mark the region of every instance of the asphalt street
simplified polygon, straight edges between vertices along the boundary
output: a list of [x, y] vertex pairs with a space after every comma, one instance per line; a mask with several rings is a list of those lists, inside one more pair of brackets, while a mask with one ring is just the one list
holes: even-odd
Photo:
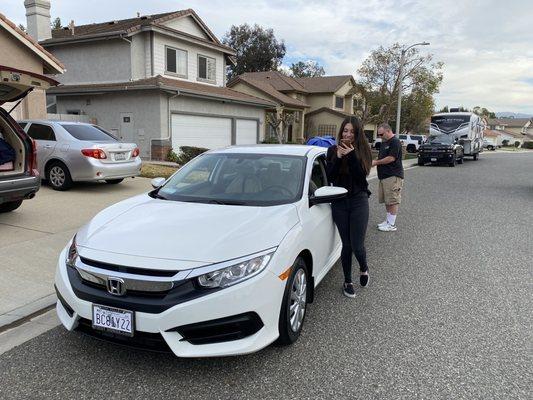
[[[403, 201], [397, 223], [399, 230], [394, 233], [379, 233], [375, 226], [385, 217], [376, 195], [371, 197], [371, 213], [367, 242], [371, 279], [369, 287], [358, 291], [356, 300], [341, 295], [342, 276], [340, 267], [335, 268], [318, 287], [315, 302], [310, 306], [301, 339], [291, 347], [271, 346], [256, 354], [238, 357], [210, 359], [178, 359], [169, 354], [153, 353], [115, 346], [57, 327], [0, 356], [0, 399], [69, 398], [85, 399], [100, 398], [129, 399], [145, 398], [214, 399], [311, 399], [334, 398], [383, 399], [529, 399], [533, 396], [532, 311], [533, 233], [533, 154], [497, 154], [482, 154], [479, 161], [468, 160], [456, 167], [417, 167], [407, 171]], [[377, 180], [371, 180], [371, 191], [377, 192]]]

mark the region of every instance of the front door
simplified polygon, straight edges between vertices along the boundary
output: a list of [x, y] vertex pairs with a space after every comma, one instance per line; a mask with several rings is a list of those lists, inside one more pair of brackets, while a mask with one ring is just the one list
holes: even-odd
[[[314, 205], [310, 207], [306, 210], [306, 215], [303, 219], [303, 229], [309, 232], [313, 232], [310, 248], [315, 249], [313, 257], [316, 261], [314, 269], [314, 277], [322, 277], [326, 271], [324, 270], [333, 253], [340, 242], [340, 238], [332, 218], [331, 205], [327, 203]], [[328, 185], [325, 169], [325, 156], [321, 155], [314, 160], [307, 194], [312, 195], [316, 189]]]
[[134, 126], [133, 113], [120, 113], [120, 123], [119, 138], [122, 142], [133, 143], [135, 142], [134, 137]]

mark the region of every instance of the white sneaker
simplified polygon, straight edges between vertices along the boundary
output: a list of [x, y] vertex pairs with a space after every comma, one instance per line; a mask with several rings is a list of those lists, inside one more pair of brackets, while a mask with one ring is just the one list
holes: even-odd
[[377, 228], [381, 231], [386, 232], [392, 232], [397, 231], [397, 227], [394, 225], [390, 225], [388, 222], [386, 225], [380, 226]]
[[384, 221], [377, 225], [378, 229], [379, 228], [388, 224], [387, 220]]

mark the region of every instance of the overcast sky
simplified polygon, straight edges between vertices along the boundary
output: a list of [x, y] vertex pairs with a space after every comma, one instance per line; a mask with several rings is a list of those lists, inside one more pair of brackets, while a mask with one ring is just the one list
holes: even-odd
[[[382, 45], [387, 46], [395, 42], [410, 44], [428, 40], [432, 45], [421, 48], [422, 52], [431, 52], [436, 59], [445, 63], [443, 84], [437, 98], [437, 106], [484, 106], [491, 110], [533, 113], [533, 1], [529, 0], [432, 0], [428, 1], [392, 0], [334, 0], [330, 1], [298, 0], [233, 0], [185, 1], [155, 0], [52, 0], [51, 18], [60, 17], [65, 26], [71, 19], [80, 24], [134, 17], [136, 13], [151, 14], [188, 8], [193, 8], [219, 38], [232, 26], [247, 22], [273, 28], [277, 37], [284, 40], [288, 48], [284, 63], [289, 64], [294, 61], [312, 59], [324, 66], [328, 75], [353, 74], [357, 80], [356, 70], [372, 49]], [[26, 23], [23, 0], [0, 0], [0, 11], [17, 24]]]

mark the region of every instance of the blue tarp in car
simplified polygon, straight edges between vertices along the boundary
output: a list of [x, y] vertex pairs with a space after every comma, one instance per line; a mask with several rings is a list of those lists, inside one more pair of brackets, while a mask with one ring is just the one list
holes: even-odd
[[14, 162], [16, 157], [16, 153], [12, 146], [3, 139], [0, 136], [0, 165], [6, 163], [10, 162]]
[[326, 147], [326, 148], [336, 144], [336, 141], [334, 137], [330, 136], [316, 136], [309, 139], [306, 144], [309, 145], [319, 146], [322, 147]]

